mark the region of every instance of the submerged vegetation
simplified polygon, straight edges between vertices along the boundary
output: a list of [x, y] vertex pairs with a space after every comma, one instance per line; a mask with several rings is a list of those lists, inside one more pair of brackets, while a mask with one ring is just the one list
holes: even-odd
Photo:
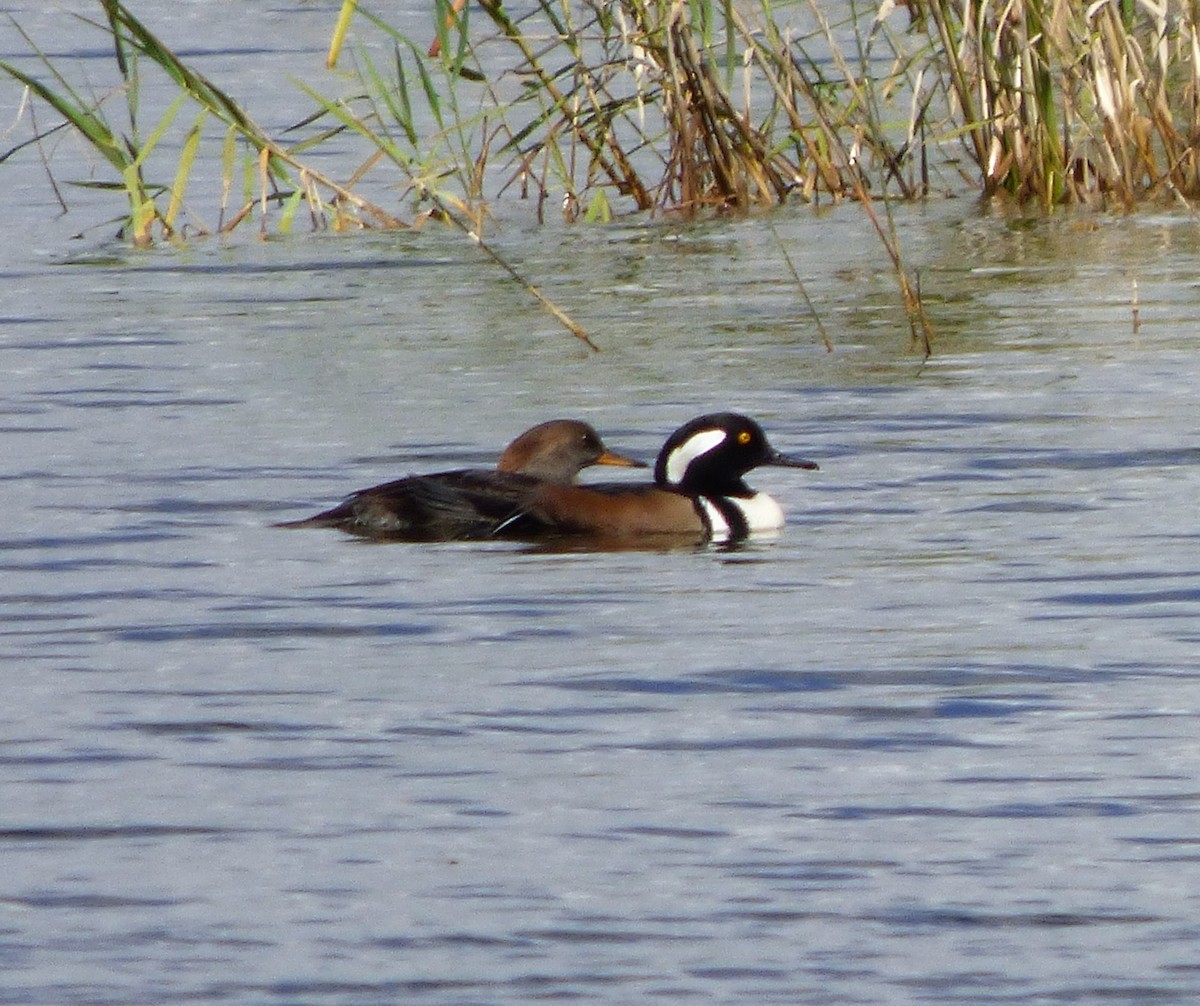
[[[136, 244], [229, 231], [253, 219], [263, 233], [288, 230], [302, 210], [314, 228], [394, 228], [440, 218], [481, 241], [490, 206], [513, 195], [529, 202], [536, 216], [603, 222], [617, 215], [742, 210], [790, 201], [858, 200], [870, 214], [894, 262], [910, 319], [921, 313], [888, 221], [889, 201], [967, 189], [1051, 208], [1062, 203], [1127, 209], [1146, 199], [1200, 199], [1200, 43], [1195, 0], [790, 0], [530, 0], [507, 7], [498, 0], [434, 0], [427, 39], [407, 39], [380, 15], [345, 0], [331, 41], [330, 64], [336, 63], [351, 23], [363, 33], [363, 43], [342, 59], [354, 68], [329, 77], [315, 67], [303, 87], [314, 107], [293, 141], [270, 135], [217, 84], [183, 61], [119, 0], [100, 0], [95, 27], [111, 39], [115, 75], [111, 92], [100, 98], [76, 90], [69, 67], [58, 65], [25, 36], [41, 72], [0, 61], [0, 69], [36, 100], [28, 105], [33, 137], [0, 158], [35, 143], [51, 167], [47, 139], [63, 122], [45, 128], [33, 110], [40, 100], [83, 137], [113, 178], [81, 184], [120, 190], [128, 201], [124, 233]], [[213, 220], [188, 197], [201, 151], [218, 148], [222, 196]], [[167, 80], [172, 97], [149, 129], [141, 120], [151, 71]], [[339, 156], [352, 158], [338, 179], [313, 167], [311, 152], [336, 140]], [[399, 185], [408, 208], [380, 205], [362, 193]]]

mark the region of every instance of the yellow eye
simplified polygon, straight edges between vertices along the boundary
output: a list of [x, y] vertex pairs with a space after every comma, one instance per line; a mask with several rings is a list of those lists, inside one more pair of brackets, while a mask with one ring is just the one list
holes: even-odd
[[743, 430], [738, 434], [737, 439], [740, 444], [745, 445], [751, 442], [752, 436], [749, 431]]

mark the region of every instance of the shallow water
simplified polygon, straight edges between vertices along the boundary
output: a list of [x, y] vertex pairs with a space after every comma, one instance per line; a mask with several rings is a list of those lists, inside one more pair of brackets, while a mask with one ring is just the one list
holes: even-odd
[[[592, 356], [453, 234], [307, 236], [135, 253], [98, 235], [67, 239], [100, 211], [48, 222], [42, 175], [31, 157], [9, 165], [12, 239], [0, 247], [2, 481], [8, 522], [0, 536], [0, 849], [0, 1003], [634, 1003], [1192, 1003], [1200, 990], [1197, 897], [1186, 879], [1200, 849], [1196, 727], [1200, 556], [1192, 513], [1200, 472], [1197, 226], [1179, 215], [1041, 220], [985, 212], [964, 200], [900, 210], [903, 238], [939, 330], [929, 363], [910, 353], [889, 270], [857, 208], [773, 215], [836, 346], [827, 355], [761, 220], [504, 231], [504, 249], [586, 326], [605, 351]], [[533, 422], [564, 414], [591, 420], [614, 447], [651, 459], [666, 433], [693, 414], [734, 407], [759, 417], [778, 448], [820, 461], [820, 473], [765, 469], [752, 480], [784, 502], [790, 522], [778, 538], [737, 548], [592, 553], [513, 544], [374, 545], [326, 532], [269, 528], [395, 474], [491, 462], [502, 443]], [[301, 9], [306, 40], [335, 6]], [[283, 37], [280, 52], [320, 53], [316, 45]]]

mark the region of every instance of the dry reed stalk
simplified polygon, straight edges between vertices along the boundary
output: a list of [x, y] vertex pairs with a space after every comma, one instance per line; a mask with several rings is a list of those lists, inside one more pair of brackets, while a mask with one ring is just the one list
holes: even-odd
[[[709, 53], [701, 51], [685, 4], [673, 3], [666, 9], [642, 4], [629, 11], [641, 34], [640, 46], [656, 69], [658, 87], [669, 132], [665, 177], [658, 187], [660, 208], [693, 212], [705, 206], [749, 206], [780, 201], [790, 188], [791, 171], [778, 168], [762, 134], [735, 110], [726, 88], [718, 78]], [[650, 18], [665, 13], [665, 18], [657, 23]]]
[[929, 0], [927, 13], [943, 66], [948, 110], [962, 119], [962, 132], [981, 173], [985, 193], [1005, 191], [1022, 200], [1037, 200], [1047, 207], [1063, 201], [1102, 204], [1111, 200], [1128, 208], [1159, 190], [1189, 198], [1200, 197], [1200, 171], [1194, 139], [1200, 132], [1200, 44], [1197, 40], [1198, 7], [1189, 0], [1142, 0], [1136, 5], [1103, 0], [1086, 4], [1068, 0], [1012, 0], [996, 5], [970, 0]]

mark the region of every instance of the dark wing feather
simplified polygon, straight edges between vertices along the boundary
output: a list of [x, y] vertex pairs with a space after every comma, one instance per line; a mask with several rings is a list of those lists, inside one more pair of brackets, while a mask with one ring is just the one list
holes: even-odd
[[539, 484], [538, 480], [516, 473], [466, 469], [429, 475], [403, 478], [354, 493], [338, 506], [305, 519], [278, 525], [285, 527], [335, 527], [351, 533], [368, 537], [418, 541], [465, 540], [492, 537], [503, 523], [524, 507]]

